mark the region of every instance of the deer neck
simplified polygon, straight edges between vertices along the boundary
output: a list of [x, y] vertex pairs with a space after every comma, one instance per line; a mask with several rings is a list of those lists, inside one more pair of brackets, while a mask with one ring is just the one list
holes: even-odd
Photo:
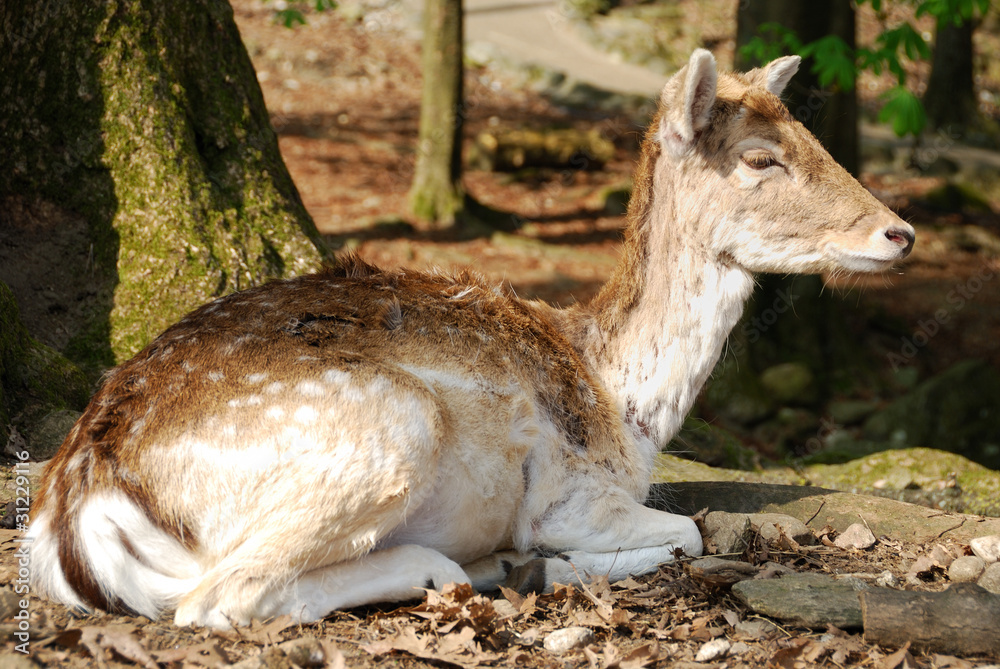
[[711, 222], [697, 220], [701, 213], [677, 206], [668, 184], [656, 186], [644, 215], [630, 224], [623, 250], [623, 259], [612, 278], [586, 310], [588, 325], [577, 330], [580, 345], [607, 389], [612, 393], [624, 418], [647, 448], [650, 459], [678, 430], [717, 361], [731, 329], [737, 324], [754, 284], [752, 275], [744, 269], [719, 259], [698, 236], [697, 231], [712, 228]]

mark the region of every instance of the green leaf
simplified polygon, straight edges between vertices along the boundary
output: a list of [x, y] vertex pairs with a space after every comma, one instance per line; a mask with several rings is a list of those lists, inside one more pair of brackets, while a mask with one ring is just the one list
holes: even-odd
[[856, 69], [855, 54], [849, 45], [838, 36], [830, 35], [805, 45], [799, 52], [803, 57], [812, 57], [814, 61], [812, 71], [817, 74], [820, 86], [827, 87], [836, 82], [837, 86], [843, 90], [849, 90], [853, 88], [856, 76]]
[[276, 20], [281, 23], [287, 28], [293, 28], [297, 25], [306, 25], [306, 18], [300, 10], [292, 8], [287, 8], [282, 10], [276, 10], [275, 14]]
[[917, 135], [922, 131], [926, 124], [926, 116], [924, 108], [920, 100], [913, 93], [903, 86], [896, 86], [881, 96], [887, 101], [879, 113], [879, 121], [883, 123], [891, 123], [893, 131], [897, 136], [902, 137], [908, 134]]
[[950, 22], [957, 26], [973, 18], [978, 10], [980, 15], [984, 15], [989, 9], [991, 0], [921, 0], [917, 5], [915, 15], [918, 18], [924, 15], [930, 15], [934, 17], [940, 22]]
[[901, 49], [910, 60], [929, 59], [931, 55], [930, 48], [920, 33], [915, 30], [911, 24], [907, 22], [886, 31], [879, 35], [876, 41], [882, 44], [888, 52], [895, 54]]

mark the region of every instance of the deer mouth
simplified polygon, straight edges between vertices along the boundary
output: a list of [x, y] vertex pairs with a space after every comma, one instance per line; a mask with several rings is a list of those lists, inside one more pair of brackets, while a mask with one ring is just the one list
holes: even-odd
[[834, 261], [843, 269], [859, 272], [878, 272], [887, 270], [910, 254], [915, 241], [915, 232], [909, 224], [899, 221], [886, 226], [880, 226], [872, 232], [859, 244], [845, 243], [839, 240], [830, 240], [827, 250]]

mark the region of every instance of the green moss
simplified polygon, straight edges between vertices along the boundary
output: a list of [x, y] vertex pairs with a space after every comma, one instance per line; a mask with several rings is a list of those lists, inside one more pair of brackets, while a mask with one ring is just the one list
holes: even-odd
[[847, 463], [834, 465], [816, 465], [805, 468], [804, 473], [815, 484], [847, 491], [861, 491], [930, 505], [955, 511], [995, 516], [1000, 515], [1000, 473], [975, 463], [957, 454], [929, 448], [910, 448], [882, 451]]
[[280, 155], [256, 77], [226, 3], [156, 3], [128, 0], [110, 5], [36, 2], [6, 3], [0, 10], [0, 24], [24, 26], [31, 39], [15, 39], [8, 49], [0, 48], [2, 70], [22, 75], [5, 77], [0, 102], [0, 144], [9, 150], [15, 169], [0, 174], [0, 198], [10, 195], [50, 201], [84, 216], [89, 224], [96, 270], [106, 279], [100, 306], [65, 350], [86, 365], [118, 363], [134, 354], [159, 332], [193, 308], [213, 297], [277, 278], [313, 270], [332, 257], [303, 206]]

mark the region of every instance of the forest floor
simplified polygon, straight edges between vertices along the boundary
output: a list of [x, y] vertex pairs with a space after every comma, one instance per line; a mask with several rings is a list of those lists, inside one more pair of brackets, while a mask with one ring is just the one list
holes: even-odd
[[[592, 297], [615, 265], [624, 218], [605, 209], [604, 192], [627, 184], [644, 127], [635, 114], [563, 108], [528, 86], [523, 75], [470, 67], [467, 80], [466, 137], [496, 126], [599, 128], [616, 142], [617, 156], [599, 171], [536, 171], [514, 175], [468, 170], [463, 181], [471, 197], [510, 216], [514, 231], [474, 235], [437, 232], [407, 216], [407, 193], [413, 172], [420, 97], [419, 45], [407, 21], [390, 10], [371, 11], [356, 20], [345, 20], [343, 11], [309, 15], [309, 24], [290, 31], [273, 23], [271, 7], [254, 0], [233, 0], [237, 21], [255, 65], [287, 165], [318, 228], [336, 248], [353, 249], [377, 265], [474, 270], [494, 279], [509, 281], [519, 294], [565, 305]], [[480, 597], [461, 590], [437, 594], [412, 607], [371, 607], [336, 613], [319, 624], [299, 626], [283, 621], [227, 633], [177, 629], [168, 621], [102, 614], [76, 617], [61, 607], [31, 598], [31, 658], [12, 652], [16, 624], [0, 624], [1, 666], [210, 666], [241, 661], [245, 667], [327, 666], [336, 667], [516, 666], [532, 668], [613, 667], [960, 667], [985, 666], [988, 658], [963, 658], [866, 644], [858, 631], [744, 624], [759, 620], [722, 586], [692, 577], [680, 562], [647, 577], [522, 600], [515, 596]], [[937, 212], [922, 204], [922, 197], [944, 179], [903, 172], [865, 177], [866, 186], [917, 226], [917, 248], [901, 273], [829, 284], [859, 305], [871, 305], [914, 327], [941, 308], [949, 309], [948, 294], [988, 271], [998, 277], [997, 252], [971, 239], [968, 226], [1000, 235], [1000, 218], [991, 213]], [[922, 372], [935, 372], [959, 360], [978, 356], [1000, 367], [1000, 291], [988, 279], [918, 352]], [[931, 547], [884, 539], [867, 551], [845, 551], [829, 547], [773, 547], [755, 559], [828, 574], [892, 574], [903, 582], [914, 561]], [[574, 625], [591, 628], [595, 638], [584, 648], [556, 655], [541, 644], [548, 632]], [[0, 583], [14, 583], [18, 574], [13, 531], [0, 530]], [[726, 656], [694, 661], [709, 641], [724, 638], [743, 645]], [[948, 581], [940, 569], [927, 571], [913, 589], [940, 590]], [[5, 593], [0, 602], [7, 612], [18, 607]]]

